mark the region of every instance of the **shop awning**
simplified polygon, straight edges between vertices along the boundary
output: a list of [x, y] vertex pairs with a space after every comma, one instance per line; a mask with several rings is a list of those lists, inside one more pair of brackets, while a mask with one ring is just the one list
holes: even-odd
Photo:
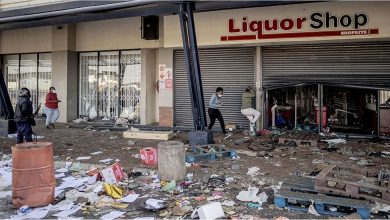
[[[180, 1], [165, 1], [143, 0], [131, 0], [129, 1], [74, 1], [30, 7], [6, 10], [0, 11], [0, 30], [14, 29], [53, 25], [69, 24], [74, 23], [101, 20], [113, 19], [129, 17], [155, 15], [171, 15], [177, 13]], [[298, 1], [234, 1], [230, 2], [220, 1], [195, 1], [195, 12], [230, 9], [236, 8], [257, 7], [299, 3], [305, 3]]]

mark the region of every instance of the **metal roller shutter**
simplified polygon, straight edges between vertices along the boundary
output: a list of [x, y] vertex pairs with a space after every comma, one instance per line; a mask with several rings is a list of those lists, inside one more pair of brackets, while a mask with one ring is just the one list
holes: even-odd
[[266, 89], [279, 87], [296, 85], [302, 83], [316, 83], [346, 85], [351, 86], [373, 88], [390, 88], [390, 42], [378, 42], [374, 43], [355, 43], [333, 44], [309, 45], [273, 46], [262, 47], [262, 51], [263, 85]]
[[[254, 85], [255, 61], [255, 48], [227, 48], [225, 49], [199, 49], [199, 59], [201, 70], [203, 85], [204, 96], [206, 108], [208, 108], [208, 103], [212, 95], [215, 91], [217, 87], [223, 87], [224, 91], [223, 101], [223, 105], [220, 109], [226, 123], [230, 122], [243, 127], [248, 127], [249, 123], [248, 119], [242, 115], [240, 111], [241, 107], [241, 96], [247, 85]], [[191, 104], [189, 94], [187, 75], [185, 67], [185, 62], [183, 50], [178, 50], [174, 52], [175, 105], [175, 123], [177, 127], [193, 128], [193, 122]], [[216, 120], [215, 129], [219, 128], [219, 122]], [[209, 124], [208, 113], [206, 109], [207, 119]]]

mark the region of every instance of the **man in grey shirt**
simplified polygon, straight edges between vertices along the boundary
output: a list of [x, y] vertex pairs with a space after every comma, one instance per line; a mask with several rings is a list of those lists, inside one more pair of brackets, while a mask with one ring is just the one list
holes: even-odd
[[227, 135], [226, 134], [226, 132], [223, 118], [221, 113], [218, 108], [222, 105], [221, 99], [223, 94], [223, 88], [219, 87], [216, 90], [216, 91], [212, 96], [209, 102], [208, 114], [209, 114], [210, 119], [210, 123], [208, 127], [209, 130], [211, 130], [214, 124], [216, 119], [218, 119], [220, 123], [223, 134]]

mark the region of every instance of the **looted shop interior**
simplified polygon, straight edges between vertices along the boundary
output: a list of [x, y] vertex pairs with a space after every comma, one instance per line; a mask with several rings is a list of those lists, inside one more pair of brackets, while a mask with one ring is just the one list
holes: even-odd
[[[390, 136], [390, 90], [378, 90], [363, 88], [355, 88], [339, 86], [331, 86], [314, 84], [310, 85], [303, 85], [266, 90], [266, 109], [269, 109], [266, 113], [266, 127], [271, 128], [300, 129], [307, 131], [317, 132], [319, 128], [320, 120], [322, 120], [322, 132], [333, 132], [353, 134], [370, 135], [378, 134], [378, 129], [380, 136]], [[322, 95], [322, 113], [320, 110], [320, 101]]]

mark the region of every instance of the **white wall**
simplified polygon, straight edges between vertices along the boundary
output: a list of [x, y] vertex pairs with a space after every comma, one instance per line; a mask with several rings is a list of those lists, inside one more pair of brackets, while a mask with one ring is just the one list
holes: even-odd
[[11, 30], [1, 31], [0, 50], [0, 54], [21, 53], [44, 52], [48, 52], [52, 51], [52, 26], [46, 26], [44, 27], [31, 28]]
[[141, 17], [132, 17], [134, 18], [117, 19], [89, 22], [78, 23], [76, 26], [76, 51], [87, 51], [106, 50], [129, 49], [152, 48], [159, 48], [159, 40], [145, 40], [141, 39]]
[[[326, 2], [264, 7], [226, 10], [199, 13], [195, 13], [194, 16], [198, 45], [203, 46], [241, 45], [246, 44], [264, 45], [269, 44], [289, 42], [301, 42], [305, 41], [309, 42], [316, 41], [363, 39], [378, 39], [390, 37], [390, 27], [389, 23], [390, 17], [390, 2], [348, 1], [337, 1], [332, 2]], [[336, 15], [339, 17], [346, 15], [353, 15], [356, 13], [365, 13], [368, 17], [368, 23], [361, 29], [369, 29], [367, 28], [379, 29], [379, 34], [354, 36], [338, 36], [316, 37], [304, 37], [248, 40], [232, 41], [221, 41], [221, 36], [232, 35], [252, 34], [257, 32], [248, 31], [245, 33], [229, 33], [228, 23], [229, 19], [234, 19], [236, 26], [240, 25], [244, 16], [250, 21], [257, 20], [263, 21], [269, 19], [277, 19], [280, 21], [285, 18], [291, 18], [306, 17], [308, 20], [302, 23], [302, 29], [294, 28], [288, 31], [284, 31], [280, 29], [263, 32], [267, 34], [286, 33], [305, 32], [322, 31], [349, 30], [354, 28], [335, 27], [316, 29], [311, 28], [309, 19], [312, 14], [317, 12], [325, 13], [329, 11], [331, 15]], [[177, 15], [173, 15], [164, 17], [164, 47], [181, 47], [182, 45], [179, 20]]]

